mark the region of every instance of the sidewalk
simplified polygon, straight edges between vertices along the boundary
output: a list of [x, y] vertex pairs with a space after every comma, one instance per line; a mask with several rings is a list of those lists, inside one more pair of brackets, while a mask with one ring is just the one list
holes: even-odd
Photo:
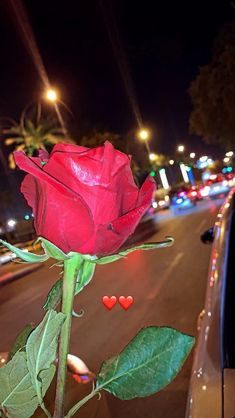
[[16, 263], [12, 262], [8, 264], [0, 267], [0, 287], [14, 280], [18, 279], [35, 271], [41, 268], [42, 268], [42, 264], [37, 263], [37, 264], [20, 263]]

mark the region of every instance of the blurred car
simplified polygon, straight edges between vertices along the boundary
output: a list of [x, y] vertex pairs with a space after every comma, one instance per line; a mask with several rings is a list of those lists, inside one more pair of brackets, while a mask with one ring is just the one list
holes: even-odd
[[182, 210], [191, 208], [195, 206], [196, 204], [196, 199], [188, 194], [188, 188], [186, 187], [182, 187], [177, 189], [172, 189], [170, 193], [170, 199], [173, 210]]
[[185, 418], [235, 418], [235, 331], [235, 282], [234, 278], [235, 266], [235, 192], [233, 188], [218, 214], [214, 227], [204, 233], [201, 238], [205, 243], [213, 242], [204, 308], [198, 318], [198, 335], [195, 349], [189, 389], [186, 413]]
[[153, 207], [154, 211], [158, 211], [168, 209], [170, 208], [170, 198], [168, 192], [168, 191], [163, 188], [158, 188], [154, 193], [152, 203], [152, 209]]
[[152, 201], [152, 205], [151, 205], [154, 210], [154, 211], [158, 211], [168, 209], [170, 208], [170, 197], [167, 195], [161, 198], [155, 197], [154, 197]]
[[202, 192], [201, 194], [202, 188], [204, 186], [194, 185], [188, 188], [190, 189], [187, 190], [188, 198], [189, 196], [192, 200], [199, 201], [203, 199]]
[[214, 174], [209, 177], [205, 184], [204, 191], [208, 193], [205, 194], [210, 198], [213, 199], [222, 198], [226, 196], [229, 193], [230, 189], [228, 181], [225, 178], [222, 174]]

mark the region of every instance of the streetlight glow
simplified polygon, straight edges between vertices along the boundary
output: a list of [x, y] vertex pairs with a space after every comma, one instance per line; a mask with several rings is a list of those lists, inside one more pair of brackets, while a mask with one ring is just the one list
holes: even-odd
[[46, 92], [45, 96], [48, 101], [52, 102], [56, 102], [58, 98], [56, 91], [53, 89], [48, 89]]
[[14, 219], [10, 219], [7, 221], [7, 225], [10, 227], [14, 227], [16, 225], [16, 221]]
[[141, 129], [139, 132], [139, 134], [138, 134], [140, 139], [143, 140], [147, 140], [149, 137], [149, 131], [145, 129]]
[[158, 156], [154, 153], [150, 153], [149, 156], [149, 160], [151, 161], [155, 161], [157, 157]]
[[232, 152], [234, 151], [228, 151], [230, 152], [226, 152], [225, 156], [228, 157], [232, 157], [234, 153]]
[[230, 158], [228, 157], [226, 157], [223, 159], [224, 163], [228, 163], [230, 160]]
[[180, 153], [184, 152], [185, 148], [185, 146], [183, 145], [179, 145], [177, 148], [178, 152], [182, 152]]
[[172, 165], [174, 164], [174, 160], [172, 158], [170, 161], [169, 159], [169, 164]]
[[196, 152], [191, 152], [190, 154], [190, 158], [194, 159], [196, 154], [194, 153]]

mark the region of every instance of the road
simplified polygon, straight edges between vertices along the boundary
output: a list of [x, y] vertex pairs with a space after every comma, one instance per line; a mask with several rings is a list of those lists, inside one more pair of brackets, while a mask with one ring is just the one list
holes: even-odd
[[[97, 372], [102, 361], [117, 354], [138, 331], [142, 327], [148, 325], [168, 325], [191, 335], [196, 335], [196, 324], [198, 315], [203, 307], [211, 246], [203, 245], [200, 241], [200, 234], [206, 229], [213, 225], [220, 202], [201, 202], [194, 210], [182, 212], [179, 216], [173, 217], [169, 211], [158, 215], [158, 231], [149, 241], [162, 240], [166, 236], [173, 236], [176, 242], [172, 247], [146, 252], [135, 252], [125, 259], [109, 265], [98, 267], [93, 280], [75, 300], [75, 310], [85, 309], [84, 317], [73, 320], [71, 348], [70, 352], [82, 358], [93, 372]], [[15, 336], [27, 322], [39, 323], [44, 312], [41, 307], [50, 288], [59, 275], [58, 266], [48, 270], [49, 263], [33, 273], [1, 287], [0, 296], [1, 340], [0, 351], [8, 351]], [[94, 399], [75, 416], [83, 418], [93, 417], [100, 418], [183, 418], [184, 414], [192, 359], [191, 354], [182, 371], [172, 383], [160, 393], [144, 399], [140, 398], [128, 401], [121, 401], [108, 394], [104, 394], [100, 402]], [[133, 295], [134, 305], [126, 312], [117, 304], [112, 311], [108, 311], [101, 302], [103, 295]], [[69, 382], [72, 394], [79, 391]], [[98, 410], [94, 416], [91, 412], [92, 407]], [[44, 417], [38, 413], [35, 417]], [[10, 265], [4, 269], [12, 269]], [[82, 392], [89, 389], [81, 388]]]

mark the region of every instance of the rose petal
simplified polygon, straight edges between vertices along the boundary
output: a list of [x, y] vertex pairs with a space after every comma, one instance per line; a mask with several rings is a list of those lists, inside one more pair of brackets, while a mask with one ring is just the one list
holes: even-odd
[[134, 182], [130, 167], [130, 159], [125, 155], [115, 150], [109, 142], [105, 142], [105, 146], [90, 149], [84, 154], [55, 152], [43, 170], [56, 179], [63, 178], [63, 183], [82, 197], [91, 210], [96, 225], [108, 223], [134, 207], [136, 203], [138, 194], [138, 189]]
[[[41, 166], [41, 162], [40, 158], [27, 157], [24, 152], [20, 151], [14, 152], [14, 157], [15, 161], [19, 168], [36, 177], [46, 182], [51, 185], [60, 192], [70, 197], [77, 198], [82, 198], [76, 193], [65, 184], [49, 174], [43, 169], [44, 166]], [[48, 163], [45, 166], [46, 167]]]
[[[120, 217], [112, 222], [108, 225], [100, 225], [96, 233], [96, 240], [94, 243], [94, 248], [93, 253], [98, 256], [111, 254], [116, 252], [126, 240], [134, 231], [140, 220], [146, 211], [150, 206], [153, 194], [156, 188], [156, 184], [154, 180], [149, 176], [145, 181], [141, 188], [139, 192], [138, 205], [137, 207], [126, 214]], [[83, 248], [84, 254], [86, 251], [86, 243]]]
[[[46, 182], [36, 178], [31, 175], [27, 175], [24, 179], [21, 186], [21, 190], [30, 206], [32, 207], [34, 215], [34, 225], [38, 236], [42, 236], [52, 242], [66, 253], [71, 251], [80, 252], [81, 247], [93, 237], [94, 229], [94, 225], [88, 208], [84, 205], [80, 199], [75, 200], [64, 195], [59, 192], [52, 186]], [[90, 254], [93, 248], [88, 248]]]
[[59, 152], [68, 153], [66, 152], [73, 153], [81, 153], [85, 152], [89, 150], [89, 148], [78, 145], [69, 144], [63, 143], [59, 143], [54, 146], [52, 151], [50, 155], [51, 157], [55, 152]]

